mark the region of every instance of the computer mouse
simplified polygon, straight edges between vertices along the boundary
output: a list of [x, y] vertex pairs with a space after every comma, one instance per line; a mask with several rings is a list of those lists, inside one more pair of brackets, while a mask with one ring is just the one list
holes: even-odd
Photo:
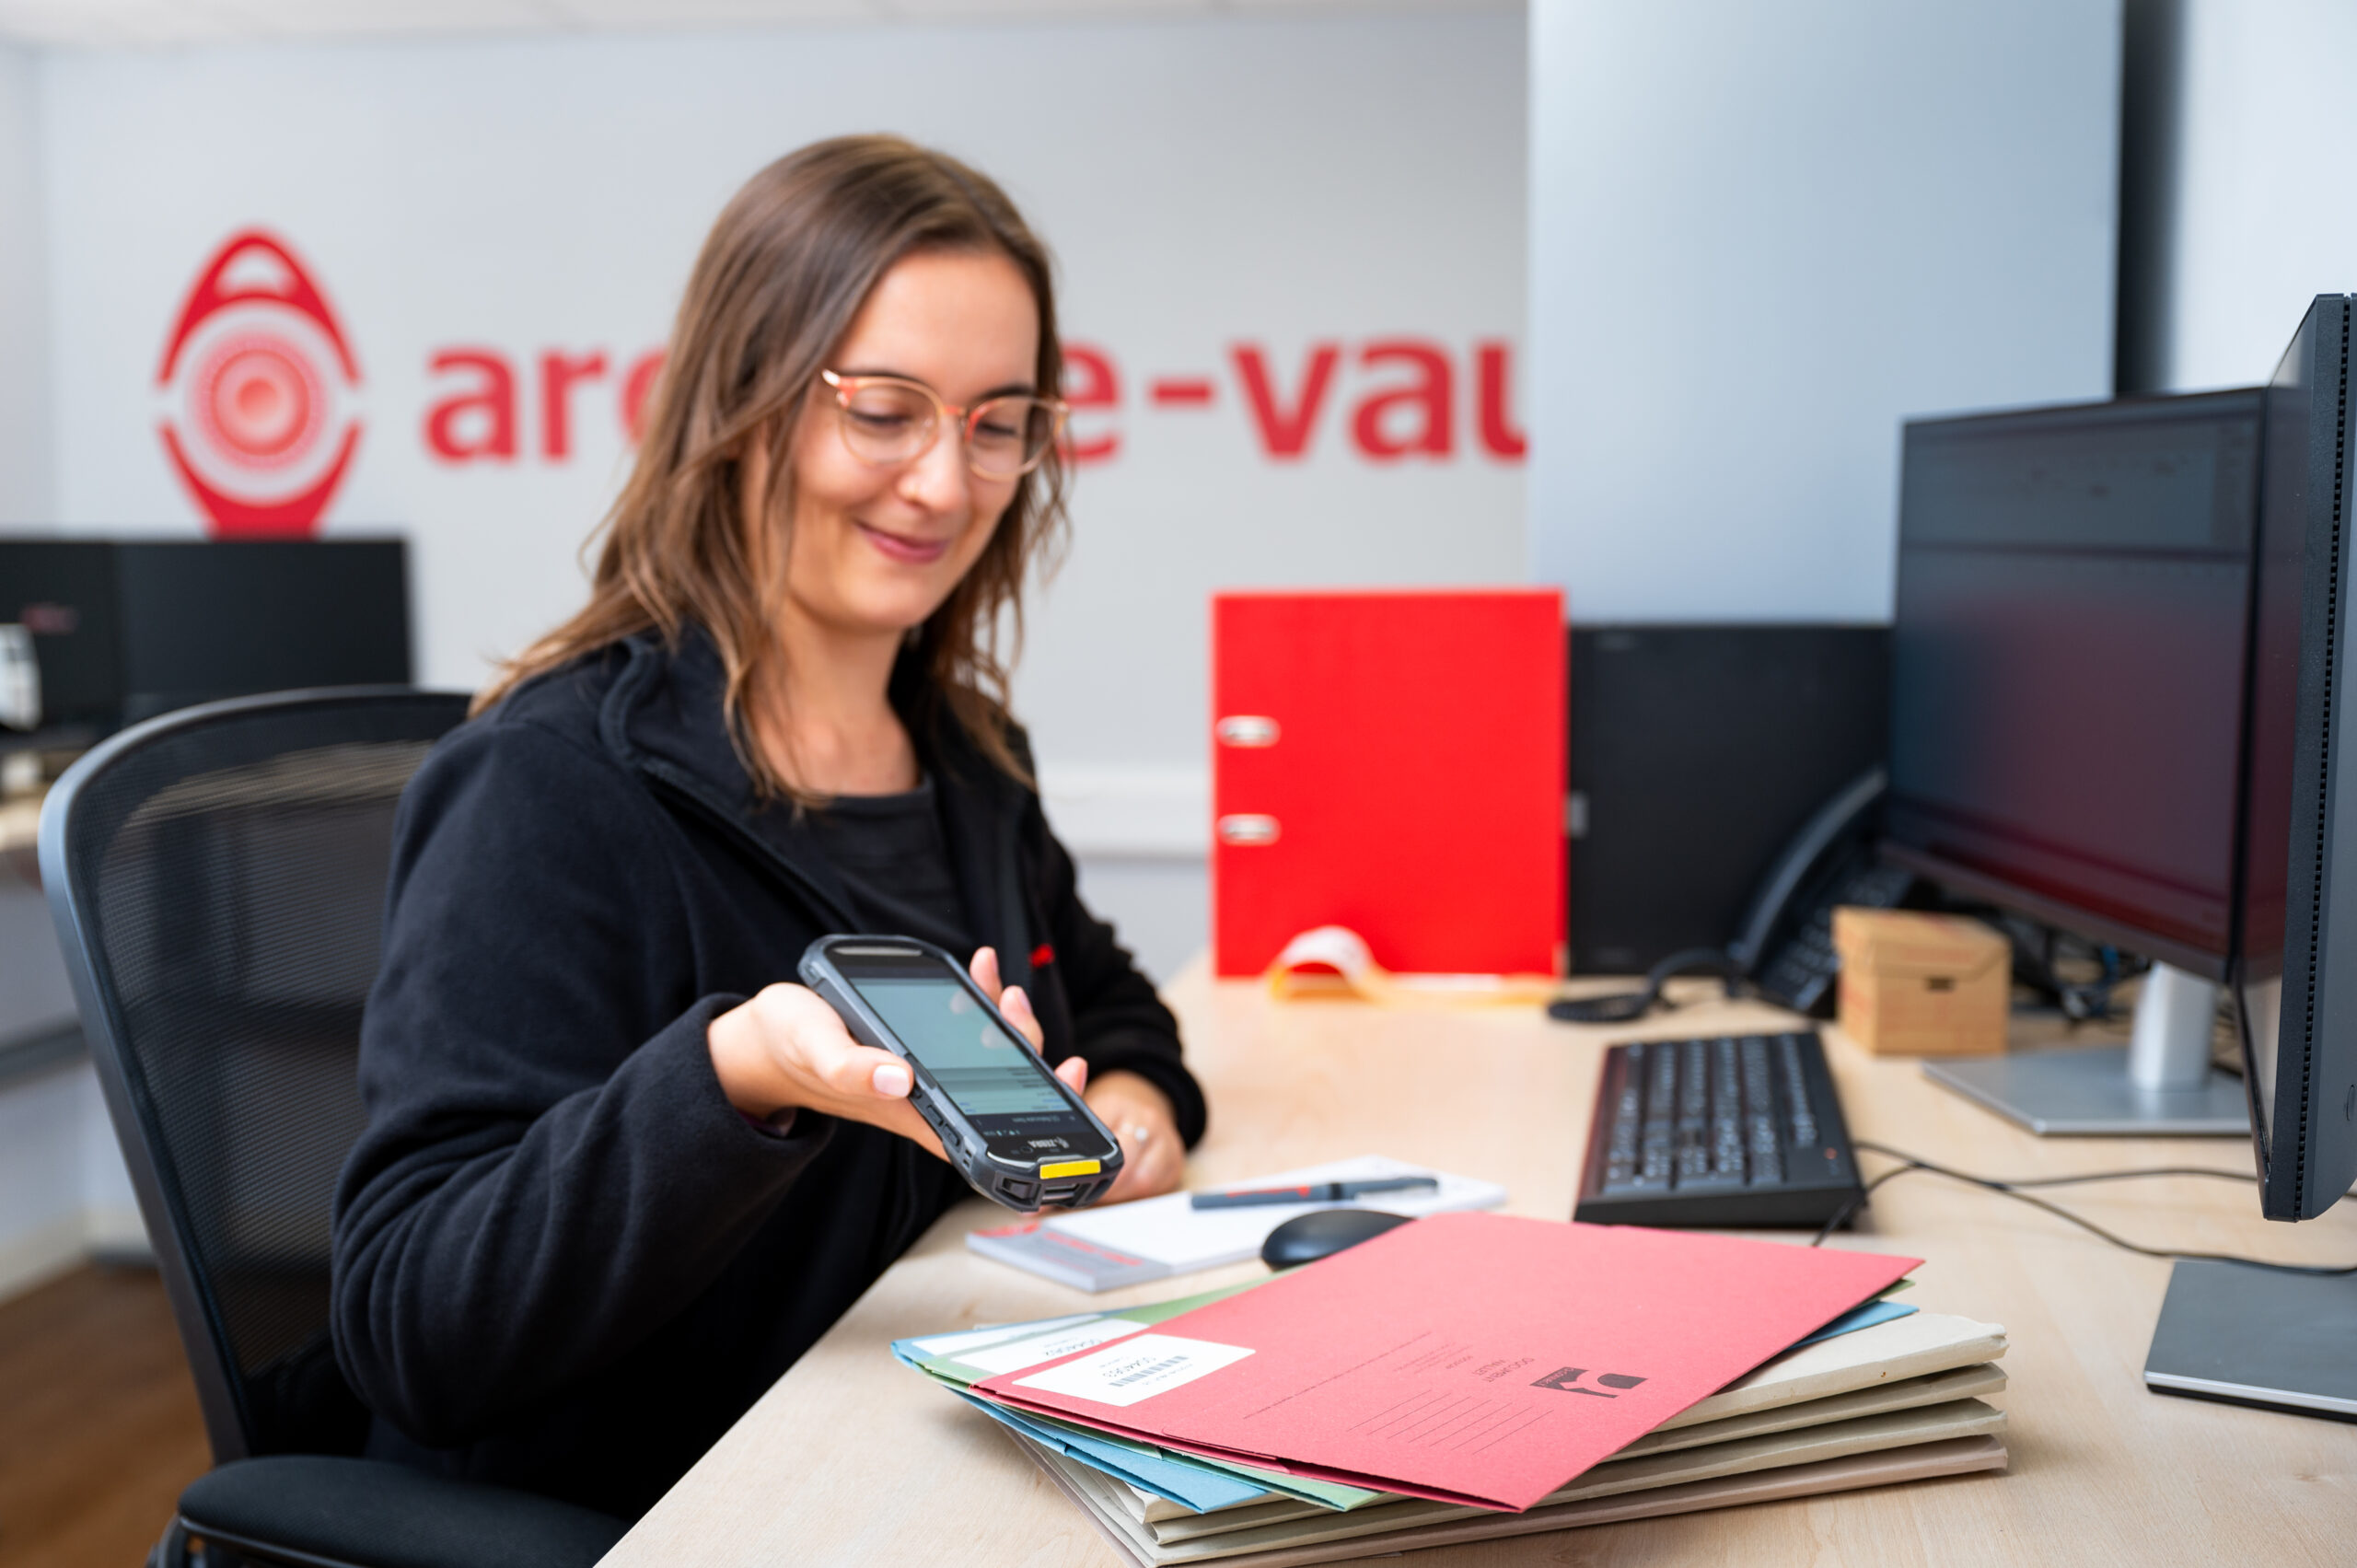
[[1261, 1260], [1272, 1269], [1283, 1270], [1318, 1260], [1408, 1222], [1411, 1216], [1355, 1207], [1316, 1210], [1278, 1224], [1264, 1240], [1260, 1251]]

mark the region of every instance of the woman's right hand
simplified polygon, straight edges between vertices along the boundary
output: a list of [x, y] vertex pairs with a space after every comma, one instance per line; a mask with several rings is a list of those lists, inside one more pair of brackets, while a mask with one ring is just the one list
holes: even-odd
[[[913, 1077], [906, 1062], [888, 1051], [865, 1046], [853, 1040], [837, 1012], [812, 991], [797, 983], [775, 983], [714, 1020], [707, 1029], [707, 1045], [722, 1088], [733, 1107], [759, 1120], [769, 1121], [788, 1109], [809, 1110], [868, 1123], [905, 1137], [941, 1158], [940, 1141], [908, 1101]], [[1021, 988], [1000, 988], [994, 952], [985, 947], [976, 953], [970, 972], [1037, 1051], [1043, 1034]], [[1057, 1070], [1077, 1090], [1085, 1086], [1086, 1064], [1075, 1057]]]

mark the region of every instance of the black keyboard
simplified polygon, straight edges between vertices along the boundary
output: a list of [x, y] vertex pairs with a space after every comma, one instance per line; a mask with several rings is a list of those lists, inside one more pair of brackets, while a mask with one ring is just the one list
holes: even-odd
[[1821, 1226], [1862, 1194], [1855, 1159], [1818, 1039], [1813, 1032], [1629, 1043], [1607, 1052], [1575, 1214], [1577, 1221], [1717, 1228]]

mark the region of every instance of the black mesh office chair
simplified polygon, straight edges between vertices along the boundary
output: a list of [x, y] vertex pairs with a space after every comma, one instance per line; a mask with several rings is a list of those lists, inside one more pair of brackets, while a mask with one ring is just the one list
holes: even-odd
[[217, 1468], [189, 1487], [151, 1564], [187, 1561], [192, 1536], [208, 1562], [250, 1560], [341, 1568], [458, 1568], [593, 1563], [623, 1532], [621, 1521], [556, 1501], [358, 1458], [367, 1415], [336, 1368], [328, 1337], [331, 1203], [339, 1168], [363, 1123], [354, 1074], [363, 1004], [377, 967], [392, 818], [400, 793], [434, 742], [465, 715], [465, 697], [389, 687], [276, 694], [192, 707], [122, 731], [78, 761], [52, 789], [41, 821], [41, 867], [91, 1050], [191, 1365]]

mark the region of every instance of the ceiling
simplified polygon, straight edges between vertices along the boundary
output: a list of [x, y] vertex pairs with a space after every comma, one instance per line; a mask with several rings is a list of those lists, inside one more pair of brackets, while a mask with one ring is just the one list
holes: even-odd
[[281, 39], [347, 39], [663, 30], [771, 24], [1176, 17], [1212, 15], [1303, 15], [1381, 12], [1492, 11], [1519, 7], [1515, 0], [0, 0], [0, 41], [80, 47], [154, 47]]

